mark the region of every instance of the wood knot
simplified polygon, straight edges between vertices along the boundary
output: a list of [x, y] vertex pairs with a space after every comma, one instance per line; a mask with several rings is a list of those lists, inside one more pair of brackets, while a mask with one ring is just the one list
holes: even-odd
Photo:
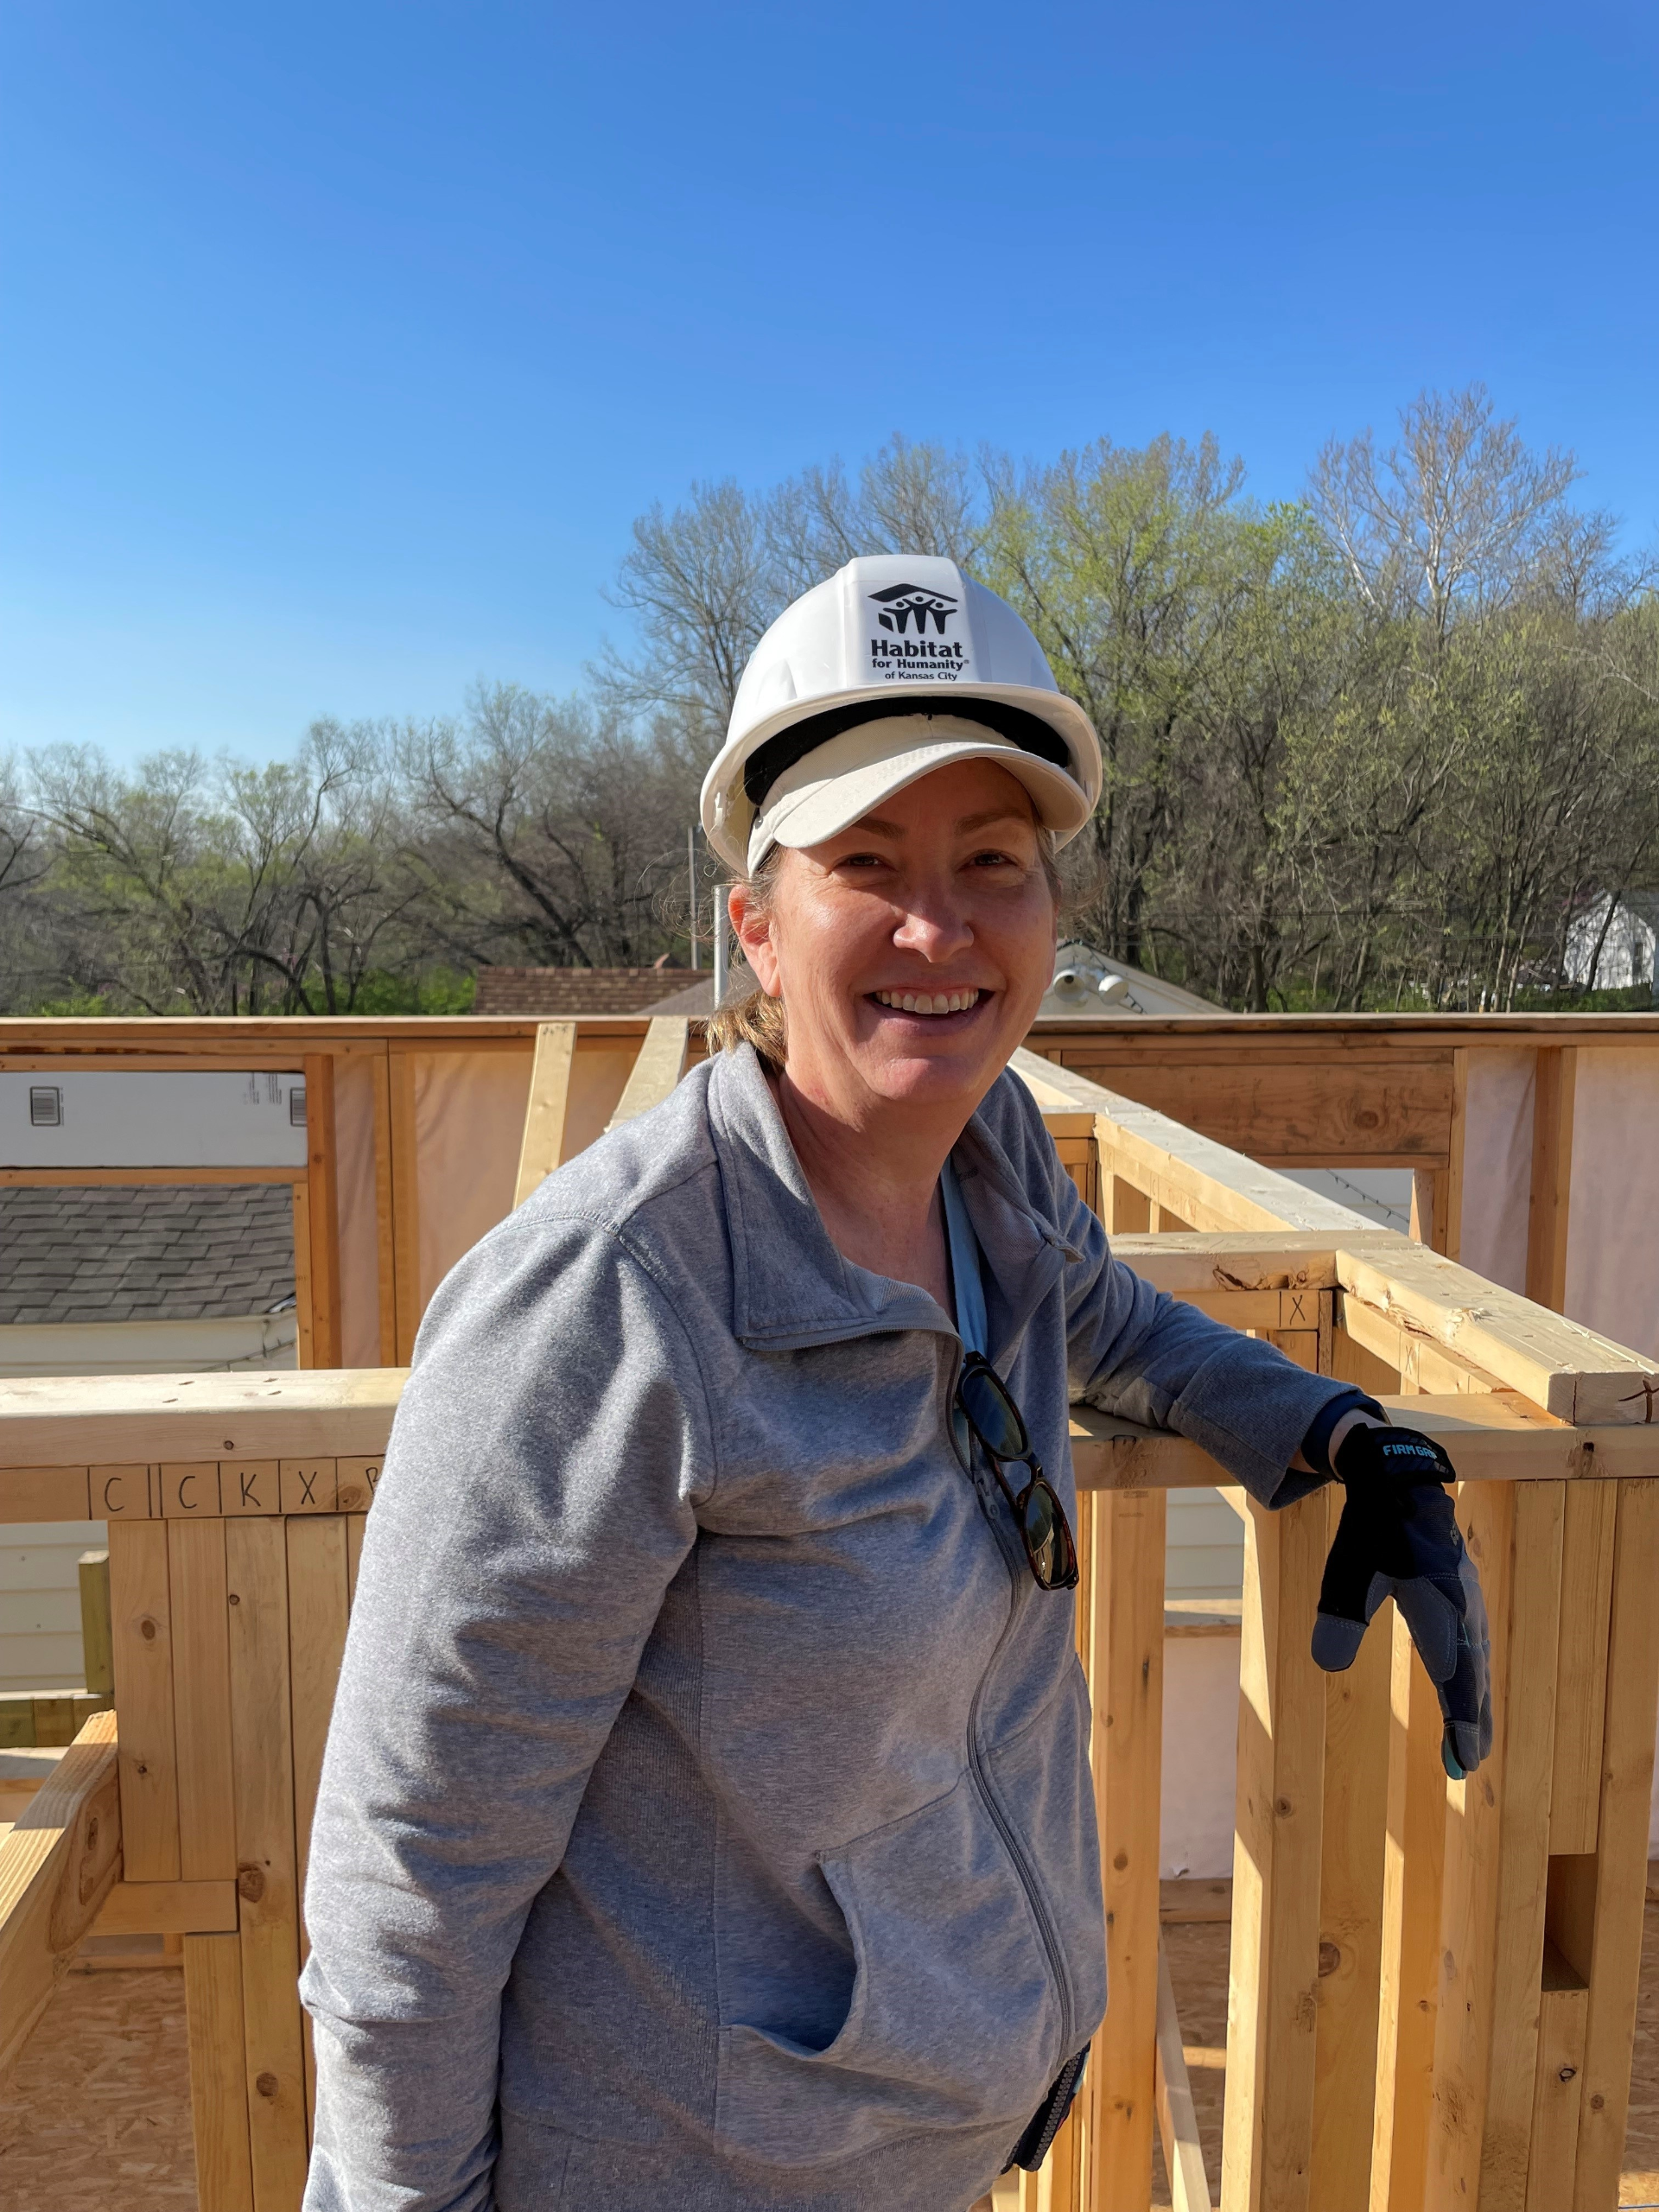
[[153, 1618], [146, 1617], [140, 1622], [140, 1635], [145, 1641], [154, 1641], [157, 1634], [157, 1625]]
[[94, 1813], [88, 1820], [86, 1833], [86, 1849], [90, 1853], [96, 1849], [99, 1833], [99, 1826], [98, 1815]]
[[1595, 2111], [1599, 2111], [1604, 2108], [1605, 2101], [1605, 2096], [1599, 2093], [1592, 2096], [1590, 2100], [1591, 2108]]
[[267, 2071], [262, 2073], [256, 2077], [255, 2087], [259, 2094], [267, 2099], [273, 2099], [276, 2096], [279, 2084], [276, 2075]]
[[239, 1594], [235, 1592], [229, 1592], [227, 1596], [227, 1603], [232, 1606], [239, 1605]]
[[1294, 1809], [1292, 1800], [1282, 1796], [1274, 1800], [1274, 1810], [1277, 1815], [1282, 1817], [1290, 1815]]
[[233, 1440], [226, 1439], [223, 1440], [223, 1448], [227, 1452], [233, 1452], [235, 1447]]
[[1561, 2068], [1559, 2071], [1558, 2078], [1563, 2083], [1567, 2083], [1576, 2078], [1577, 2068], [1568, 2065]]
[[1341, 1953], [1338, 1946], [1327, 1939], [1321, 1942], [1319, 1946], [1318, 1971], [1319, 1978], [1325, 1978], [1336, 1972], [1341, 1962]]
[[264, 1870], [255, 1863], [245, 1862], [238, 1867], [237, 1886], [239, 1896], [249, 1902], [257, 1903], [262, 1900], [265, 1893], [266, 1883]]

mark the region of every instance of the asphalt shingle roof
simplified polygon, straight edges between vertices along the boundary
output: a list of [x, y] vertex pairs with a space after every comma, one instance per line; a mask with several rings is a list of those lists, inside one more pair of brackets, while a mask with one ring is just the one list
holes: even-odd
[[691, 980], [689, 969], [613, 967], [607, 969], [486, 967], [479, 969], [473, 1012], [480, 1015], [524, 1015], [547, 1019], [591, 1014], [626, 1015], [644, 1011], [682, 988]]
[[292, 1197], [287, 1184], [180, 1186], [0, 1187], [0, 1325], [238, 1318], [273, 1312], [292, 1302], [295, 1294]]

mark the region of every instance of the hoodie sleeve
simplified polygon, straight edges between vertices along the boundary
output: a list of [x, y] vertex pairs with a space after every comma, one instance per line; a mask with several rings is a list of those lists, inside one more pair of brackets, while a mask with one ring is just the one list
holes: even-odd
[[305, 1909], [311, 1948], [301, 1989], [314, 2024], [319, 2095], [306, 2212], [482, 2212], [491, 2202], [501, 1993], [532, 1901], [558, 1868], [588, 1776], [626, 1696], [667, 1587], [696, 1539], [696, 1507], [713, 1486], [714, 1443], [702, 1376], [683, 1329], [649, 1270], [607, 1230], [531, 1205], [488, 1237], [446, 1279], [424, 1320], [367, 1529], [313, 1830]]
[[1353, 1396], [1352, 1385], [1299, 1368], [1274, 1346], [1252, 1338], [1155, 1289], [1112, 1255], [1103, 1225], [1078, 1194], [1031, 1101], [1048, 1168], [1048, 1203], [1064, 1242], [1079, 1256], [1068, 1265], [1066, 1281], [1069, 1381], [1071, 1397], [1106, 1413], [1182, 1433], [1199, 1444], [1263, 1503], [1281, 1507], [1321, 1486], [1325, 1476], [1289, 1471], [1289, 1465], [1325, 1407], [1335, 1399]]

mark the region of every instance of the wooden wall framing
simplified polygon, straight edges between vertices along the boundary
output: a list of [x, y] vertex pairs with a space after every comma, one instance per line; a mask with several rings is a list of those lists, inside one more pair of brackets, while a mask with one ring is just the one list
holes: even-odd
[[[1651, 1050], [1659, 1087], [1659, 1016], [1217, 1016], [1090, 1024], [1042, 1023], [1027, 1040], [1034, 1052], [1271, 1167], [1408, 1168], [1414, 1173], [1414, 1231], [1437, 1252], [1459, 1255], [1471, 1065], [1485, 1049], [1533, 1051], [1538, 1071], [1525, 1287], [1536, 1302], [1560, 1310], [1570, 1221], [1574, 1077], [1583, 1048], [1615, 1044]], [[534, 1020], [455, 1017], [363, 1021], [349, 1019], [0, 1021], [0, 1068], [20, 1071], [75, 1065], [130, 1070], [304, 1067], [309, 1140], [304, 1169], [44, 1171], [0, 1167], [0, 1183], [157, 1183], [287, 1181], [294, 1189], [298, 1333], [302, 1363], [327, 1367], [342, 1360], [344, 1342], [334, 1076], [344, 1060], [366, 1058], [372, 1066], [378, 1313], [357, 1318], [350, 1341], [376, 1344], [383, 1364], [408, 1360], [424, 1303], [419, 1258], [423, 1209], [443, 1206], [442, 1190], [423, 1185], [416, 1123], [421, 1063], [436, 1054], [505, 1054], [523, 1061], [527, 1095], [539, 1029]], [[571, 1030], [562, 1156], [593, 1140], [619, 1109], [631, 1060], [651, 1033], [648, 1016], [581, 1019]], [[702, 1057], [701, 1024], [690, 1023], [678, 1056], [688, 1064]], [[1122, 1228], [1141, 1228], [1130, 1193]], [[1160, 1225], [1175, 1229], [1182, 1217], [1163, 1209]]]

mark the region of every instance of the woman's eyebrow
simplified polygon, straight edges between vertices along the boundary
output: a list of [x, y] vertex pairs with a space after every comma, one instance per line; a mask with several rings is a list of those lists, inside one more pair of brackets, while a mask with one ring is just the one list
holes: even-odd
[[[957, 835], [968, 835], [996, 823], [1009, 822], [1033, 827], [1031, 817], [1014, 806], [1000, 805], [958, 818], [953, 826]], [[870, 836], [889, 840], [903, 840], [909, 833], [904, 825], [874, 815], [861, 818], [846, 834]]]

